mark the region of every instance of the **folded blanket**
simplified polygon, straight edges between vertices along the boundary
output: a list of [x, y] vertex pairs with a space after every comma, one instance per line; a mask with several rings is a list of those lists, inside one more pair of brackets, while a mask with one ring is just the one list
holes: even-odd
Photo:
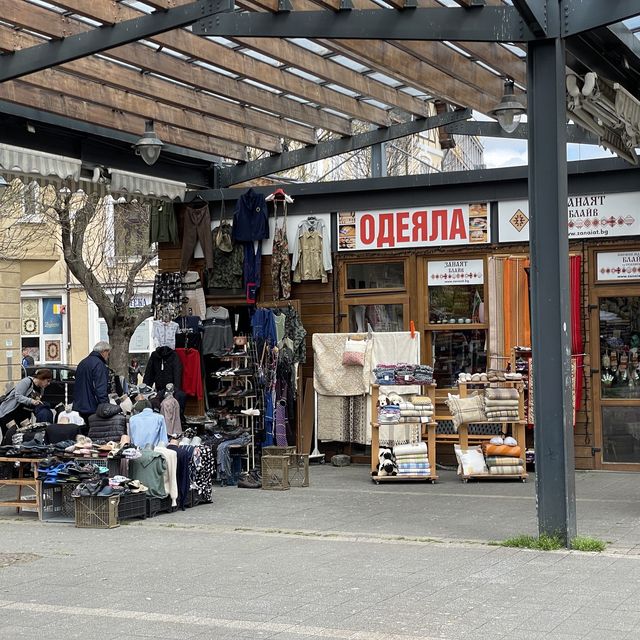
[[520, 446], [499, 445], [495, 445], [488, 443], [486, 443], [482, 446], [485, 456], [500, 456], [521, 457], [522, 451]]
[[497, 399], [485, 398], [485, 408], [494, 407], [506, 408], [513, 407], [519, 407], [519, 399]]
[[430, 469], [409, 469], [407, 470], [398, 471], [398, 476], [409, 475], [427, 476], [431, 475]]
[[522, 459], [516, 457], [506, 456], [490, 456], [485, 459], [486, 464], [488, 467], [497, 466], [516, 466], [524, 464]]
[[428, 396], [412, 396], [411, 401], [414, 405], [421, 406], [431, 406], [432, 404], [431, 398]]
[[492, 420], [498, 418], [505, 418], [519, 419], [519, 412], [516, 410], [501, 410], [493, 409], [491, 410], [487, 410], [485, 414], [487, 420]]
[[396, 462], [399, 464], [413, 463], [414, 462], [421, 463], [428, 462], [429, 459], [427, 455], [422, 456], [399, 456], [401, 457], [396, 456]]
[[399, 422], [404, 423], [420, 423], [425, 424], [430, 422], [433, 420], [432, 416], [411, 417], [407, 416], [401, 416]]
[[517, 389], [513, 388], [504, 388], [488, 387], [485, 391], [485, 398], [494, 400], [498, 399], [509, 400], [519, 400], [519, 393]]
[[406, 410], [400, 409], [400, 415], [404, 417], [430, 417], [434, 414], [432, 410], [415, 410], [417, 409], [410, 410]]
[[413, 444], [405, 444], [394, 447], [393, 451], [396, 456], [406, 454], [416, 455], [421, 453], [426, 454], [427, 452], [427, 444], [424, 442]]
[[398, 469], [405, 469], [409, 468], [422, 469], [429, 468], [429, 462], [409, 462], [411, 463], [398, 462], [397, 465]]
[[499, 475], [524, 474], [524, 467], [520, 465], [515, 466], [495, 466], [489, 468], [489, 473], [493, 475]]
[[397, 404], [401, 411], [409, 410], [413, 410], [416, 408], [414, 404], [410, 402], [401, 402]]

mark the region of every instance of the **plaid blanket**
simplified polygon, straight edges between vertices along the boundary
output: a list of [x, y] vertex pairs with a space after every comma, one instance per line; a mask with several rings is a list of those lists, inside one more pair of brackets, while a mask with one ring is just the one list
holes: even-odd
[[519, 393], [517, 389], [513, 388], [500, 388], [488, 387], [485, 391], [485, 398], [493, 400], [519, 400]]
[[492, 411], [486, 411], [486, 420], [493, 420], [497, 419], [499, 420], [518, 419], [519, 415], [517, 411], [505, 410], [496, 410]]
[[485, 460], [488, 467], [501, 466], [518, 466], [524, 464], [522, 459], [516, 457], [506, 456], [488, 456]]
[[499, 475], [524, 474], [524, 467], [520, 465], [516, 465], [512, 466], [499, 466], [489, 467], [489, 473], [493, 475]]
[[503, 399], [497, 399], [485, 398], [485, 407], [497, 407], [502, 408], [519, 407], [519, 400]]
[[431, 475], [430, 473], [430, 469], [408, 469], [398, 470], [398, 476], [407, 475], [412, 475], [427, 476]]

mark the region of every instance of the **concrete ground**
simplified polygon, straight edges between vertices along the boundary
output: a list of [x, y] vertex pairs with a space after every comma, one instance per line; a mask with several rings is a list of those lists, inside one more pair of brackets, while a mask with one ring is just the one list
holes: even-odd
[[638, 474], [577, 472], [576, 481], [579, 534], [597, 537], [609, 543], [604, 553], [541, 552], [503, 548], [488, 543], [523, 533], [536, 533], [534, 476], [526, 484], [501, 480], [461, 484], [452, 472], [442, 472], [438, 485], [401, 483], [373, 485], [366, 467], [312, 466], [310, 487], [281, 492], [216, 488], [214, 504], [131, 522], [113, 530], [76, 529], [73, 525], [38, 521], [32, 516], [16, 517], [8, 508], [0, 511], [0, 639], [73, 638], [115, 640], [142, 638], [187, 638], [307, 640], [318, 638], [365, 640], [521, 640], [636, 639], [640, 637], [640, 504], [637, 498]]

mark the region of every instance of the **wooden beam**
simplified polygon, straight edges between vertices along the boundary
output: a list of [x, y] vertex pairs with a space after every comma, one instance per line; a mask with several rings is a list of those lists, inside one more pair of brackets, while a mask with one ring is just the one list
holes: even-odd
[[[478, 92], [490, 97], [489, 108], [493, 108], [503, 94], [503, 80], [484, 68], [471, 62], [463, 55], [444, 44], [439, 42], [397, 41], [393, 40], [387, 42], [426, 63], [446, 75], [465, 85], [472, 87], [472, 92], [459, 88], [458, 104], [462, 100], [466, 100], [465, 105], [474, 103], [468, 102], [471, 93]], [[433, 82], [428, 88], [429, 92], [452, 101], [452, 95], [445, 96], [438, 87], [447, 84], [447, 80], [442, 76], [430, 74], [426, 76]], [[347, 47], [352, 56], [361, 49], [367, 53], [371, 52], [370, 45], [354, 47], [351, 41], [339, 40], [338, 44]], [[351, 0], [353, 5], [354, 9], [370, 9], [377, 6], [368, 0]], [[340, 0], [316, 0], [316, 4], [338, 11]], [[312, 0], [294, 0], [296, 8], [303, 1], [305, 8], [309, 5], [313, 6]]]
[[[244, 127], [277, 136], [282, 136], [308, 144], [314, 144], [318, 141], [314, 129], [301, 125], [255, 110], [247, 108], [159, 78], [148, 74], [144, 74], [94, 56], [62, 65], [59, 69], [97, 82], [150, 97], [159, 102], [182, 108], [187, 104], [190, 111], [195, 111], [218, 119], [237, 123]], [[0, 26], [0, 49], [9, 50], [12, 46], [29, 47], [42, 41], [24, 32], [16, 32], [6, 27]], [[86, 95], [92, 96], [92, 89], [89, 85]]]
[[[503, 84], [496, 76], [492, 77], [499, 82], [493, 87], [500, 92], [494, 94], [474, 86], [468, 86], [462, 81], [438, 69], [391, 43], [379, 40], [323, 40], [322, 44], [384, 74], [401, 80], [409, 85], [433, 95], [441, 97], [454, 104], [486, 112], [494, 107], [502, 96]], [[294, 10], [317, 10], [317, 4], [310, 0], [293, 0]], [[255, 5], [268, 10], [274, 10], [276, 0], [249, 0]], [[322, 0], [319, 4], [335, 9], [338, 5], [339, 0]], [[418, 43], [429, 44], [454, 52], [441, 43]], [[361, 5], [367, 0], [354, 0], [354, 8]], [[471, 64], [462, 55], [456, 54], [465, 64]], [[413, 43], [403, 43], [409, 46]]]
[[[199, 66], [187, 63], [173, 56], [156, 52], [142, 44], [130, 44], [110, 50], [107, 55], [123, 62], [137, 66], [145, 70], [222, 95], [271, 112], [275, 114], [343, 135], [352, 135], [352, 126], [349, 120], [278, 95], [271, 92], [211, 71]], [[0, 15], [11, 16], [11, 21], [23, 27], [50, 37], [63, 37], [69, 33], [78, 33], [86, 30], [86, 25], [61, 17], [51, 20], [52, 12], [31, 4], [28, 11], [15, 12], [13, 0], [0, 0]], [[13, 44], [11, 50], [18, 46]]]
[[[93, 123], [113, 129], [141, 135], [144, 131], [145, 118], [121, 112], [112, 108], [68, 96], [23, 83], [22, 81], [9, 81], [0, 85], [0, 99], [19, 104], [28, 105], [46, 112], [54, 113], [78, 120]], [[246, 148], [240, 145], [195, 133], [162, 123], [157, 123], [155, 129], [160, 138], [165, 142], [244, 162], [247, 158]]]
[[[362, 120], [386, 127], [391, 123], [388, 113], [384, 110], [361, 102], [343, 94], [325, 88], [317, 84], [276, 68], [264, 62], [254, 59], [183, 29], [179, 29], [152, 37], [152, 41], [188, 56], [208, 63], [281, 90]], [[92, 5], [93, 18], [99, 21], [112, 18], [109, 8], [95, 1]], [[65, 6], [74, 12], [76, 7], [86, 13], [90, 0], [65, 0]], [[138, 17], [140, 12], [125, 5], [119, 5], [119, 14], [122, 20]], [[12, 11], [3, 14], [7, 21], [13, 22]], [[53, 14], [49, 13], [51, 22], [58, 18]]]
[[[279, 139], [241, 126], [207, 117], [201, 114], [174, 107], [151, 98], [96, 83], [89, 83], [82, 78], [54, 69], [48, 69], [20, 79], [26, 84], [73, 97], [109, 107], [113, 109], [150, 119], [183, 129], [212, 136], [219, 139], [263, 149], [273, 153], [280, 153], [283, 148]], [[2, 93], [2, 85], [0, 85], [0, 97]]]

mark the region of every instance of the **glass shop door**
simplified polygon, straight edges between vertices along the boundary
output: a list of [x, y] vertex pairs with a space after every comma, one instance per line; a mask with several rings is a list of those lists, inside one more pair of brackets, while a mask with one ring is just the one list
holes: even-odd
[[627, 284], [624, 288], [625, 295], [614, 295], [624, 292], [618, 287], [599, 292], [592, 328], [592, 334], [596, 340], [592, 351], [598, 350], [597, 373], [593, 376], [594, 390], [594, 409], [596, 440], [600, 443], [601, 468], [640, 470], [640, 425], [640, 287]]

